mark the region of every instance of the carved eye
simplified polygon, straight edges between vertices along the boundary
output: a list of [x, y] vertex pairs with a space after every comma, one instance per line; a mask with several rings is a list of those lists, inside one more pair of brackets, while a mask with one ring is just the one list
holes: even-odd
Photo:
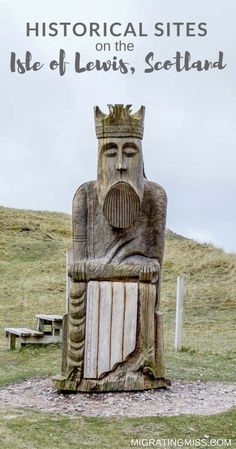
[[106, 157], [113, 157], [117, 156], [117, 149], [115, 147], [111, 147], [113, 148], [106, 149], [104, 153]]
[[134, 147], [126, 147], [123, 151], [124, 154], [128, 157], [132, 157], [136, 155], [137, 151]]

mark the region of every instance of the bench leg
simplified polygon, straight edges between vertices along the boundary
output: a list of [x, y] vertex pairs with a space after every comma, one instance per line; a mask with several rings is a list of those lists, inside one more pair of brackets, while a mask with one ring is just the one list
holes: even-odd
[[52, 331], [52, 335], [55, 336], [59, 336], [60, 334], [60, 329], [56, 328], [53, 328]]
[[42, 332], [44, 332], [44, 320], [43, 320], [39, 318], [37, 320], [37, 331]]
[[13, 334], [8, 334], [8, 349], [11, 350], [15, 349], [16, 345], [16, 336]]

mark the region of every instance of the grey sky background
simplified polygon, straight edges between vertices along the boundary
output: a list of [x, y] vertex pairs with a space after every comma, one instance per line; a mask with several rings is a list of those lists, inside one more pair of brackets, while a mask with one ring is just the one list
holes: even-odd
[[[235, 230], [236, 214], [236, 133], [235, 129], [236, 107], [236, 62], [235, 53], [236, 31], [235, 23], [236, 5], [234, 0], [208, 2], [201, 0], [145, 0], [112, 0], [50, 0], [21, 0], [17, 2], [0, 0], [0, 90], [1, 96], [0, 171], [0, 204], [4, 206], [40, 210], [71, 211], [71, 201], [76, 188], [85, 181], [96, 178], [97, 150], [93, 118], [93, 106], [98, 105], [105, 110], [107, 103], [133, 104], [134, 112], [143, 103], [146, 107], [145, 129], [143, 147], [146, 174], [149, 179], [161, 183], [168, 193], [168, 227], [174, 231], [203, 242], [211, 242], [227, 251], [236, 251], [236, 234]], [[32, 23], [39, 22], [102, 22], [142, 23], [149, 36], [120, 38], [125, 42], [133, 42], [135, 46], [134, 52], [98, 52], [94, 50], [96, 42], [113, 42], [118, 39], [107, 38], [73, 37], [26, 37], [25, 26], [27, 21]], [[217, 59], [219, 51], [223, 51], [226, 69], [198, 73], [194, 71], [177, 73], [173, 70], [144, 74], [144, 58], [149, 51], [153, 51], [157, 60], [172, 59], [176, 51], [191, 51], [193, 59]], [[77, 75], [73, 69], [73, 58], [76, 51], [81, 52], [82, 64], [97, 59], [105, 60], [117, 55], [137, 67], [134, 75], [123, 75], [117, 72], [91, 72]], [[153, 37], [154, 23], [175, 21], [188, 22], [208, 22], [208, 37]], [[23, 57], [26, 50], [31, 51], [34, 59], [46, 64], [40, 72], [21, 75], [11, 73], [9, 68], [10, 52], [15, 51], [18, 57]], [[66, 73], [63, 77], [45, 67], [51, 60], [57, 58], [60, 48], [64, 49], [70, 62]]]

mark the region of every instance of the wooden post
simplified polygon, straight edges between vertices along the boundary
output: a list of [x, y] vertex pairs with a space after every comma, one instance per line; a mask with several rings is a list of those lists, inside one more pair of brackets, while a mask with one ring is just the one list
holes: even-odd
[[9, 333], [8, 336], [8, 349], [11, 350], [15, 349], [16, 347], [16, 335]]
[[40, 318], [37, 318], [37, 331], [42, 332], [44, 332], [44, 320]]
[[176, 321], [175, 342], [175, 350], [177, 351], [181, 351], [182, 349], [183, 326], [183, 312], [184, 292], [184, 278], [180, 276], [178, 276], [177, 281], [176, 302]]
[[69, 303], [70, 295], [71, 283], [72, 285], [71, 279], [68, 275], [68, 270], [71, 263], [72, 265], [73, 259], [73, 253], [72, 248], [71, 248], [66, 251], [66, 313], [68, 313], [69, 309]]

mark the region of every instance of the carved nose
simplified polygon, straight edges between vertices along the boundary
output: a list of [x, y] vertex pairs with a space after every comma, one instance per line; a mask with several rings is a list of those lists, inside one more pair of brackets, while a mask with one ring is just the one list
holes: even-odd
[[123, 157], [121, 155], [118, 159], [116, 166], [116, 169], [121, 172], [124, 171], [128, 170], [127, 169], [127, 164], [125, 162]]
[[127, 168], [124, 164], [120, 163], [118, 163], [116, 169], [119, 171], [126, 171], [127, 169]]

